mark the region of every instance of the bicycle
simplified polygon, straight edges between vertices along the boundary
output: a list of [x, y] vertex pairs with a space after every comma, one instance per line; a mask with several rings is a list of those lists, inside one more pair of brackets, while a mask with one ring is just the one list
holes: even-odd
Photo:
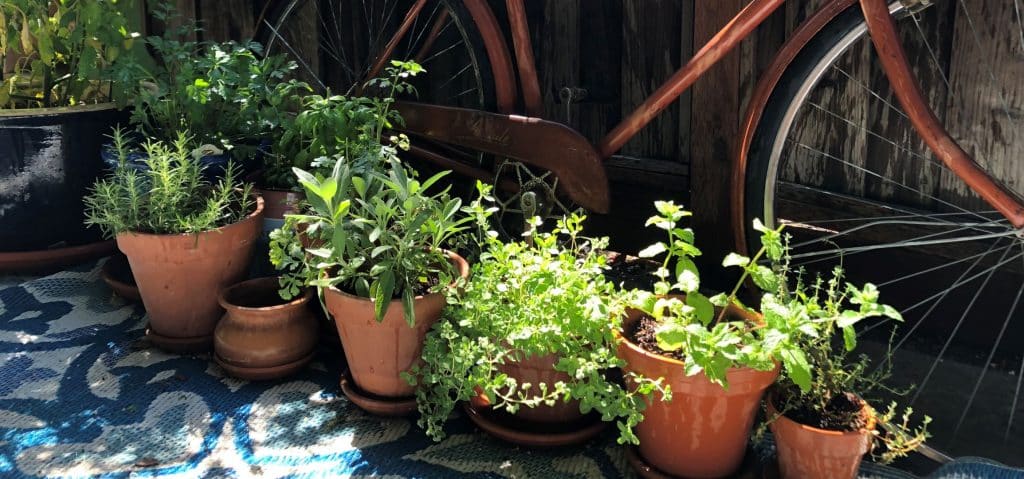
[[[1024, 200], [1001, 180], [1016, 180], [1005, 171], [989, 172], [968, 153], [981, 147], [949, 132], [959, 125], [955, 113], [946, 127], [936, 112], [936, 84], [948, 92], [963, 83], [949, 75], [943, 63], [953, 57], [924, 22], [965, 16], [964, 38], [973, 37], [980, 51], [984, 41], [964, 0], [826, 0], [819, 10], [800, 24], [761, 78], [749, 102], [733, 166], [732, 223], [740, 252], [757, 243], [748, 226], [757, 217], [770, 226], [787, 221], [794, 233], [794, 259], [810, 267], [841, 262], [850, 270], [870, 269], [868, 278], [907, 296], [930, 281], [945, 287], [902, 309], [915, 314], [895, 347], [902, 348], [922, 323], [952, 323], [911, 402], [935, 417], [935, 429], [953, 431], [937, 439], [956, 452], [996, 456], [1000, 447], [1012, 461], [1024, 440], [1024, 428], [1015, 420], [1021, 406], [1022, 361], [1007, 390], [1005, 371], [992, 372], [993, 360], [1016, 364], [1021, 346], [1007, 344], [1022, 325], [1014, 320], [1023, 288], [1012, 289], [1019, 281], [1024, 251], [1019, 233], [1024, 225]], [[561, 123], [542, 119], [542, 97], [523, 0], [506, 0], [507, 25], [501, 25], [486, 0], [333, 1], [271, 0], [260, 16], [257, 36], [271, 52], [291, 53], [321, 88], [342, 92], [357, 92], [364, 81], [377, 75], [391, 58], [417, 60], [431, 70], [455, 73], [427, 78], [419, 87], [420, 98], [396, 106], [406, 121], [403, 131], [415, 139], [410, 154], [469, 177], [495, 183], [509, 194], [502, 209], [523, 215], [552, 212], [564, 197], [594, 212], [608, 211], [608, 178], [602, 164], [786, 1], [754, 0], [596, 145]], [[958, 349], [952, 343], [979, 300], [991, 304], [993, 295], [1012, 302], [979, 371], [969, 368], [962, 380], [942, 361]], [[941, 376], [956, 384], [970, 384], [971, 393], [958, 412], [943, 412], [948, 405], [922, 394]], [[966, 426], [974, 436], [985, 430], [1002, 430], [1001, 442], [956, 441]], [[934, 319], [935, 309], [960, 298], [968, 305], [961, 314]], [[1001, 108], [1011, 131], [1018, 111], [1001, 93]], [[1014, 0], [1006, 15], [986, 17], [1021, 22], [1020, 5]], [[902, 46], [916, 42], [920, 56], [909, 60]], [[985, 376], [1013, 400], [990, 394]], [[896, 261], [908, 262], [910, 273], [897, 271]], [[879, 263], [892, 271], [877, 280]], [[881, 70], [869, 59], [877, 51]], [[1020, 42], [1024, 50], [1024, 28], [1018, 27]], [[937, 266], [927, 255], [942, 254]], [[985, 395], [984, 411], [975, 399]], [[875, 264], [862, 259], [877, 254]], [[981, 284], [975, 292], [963, 286]]]

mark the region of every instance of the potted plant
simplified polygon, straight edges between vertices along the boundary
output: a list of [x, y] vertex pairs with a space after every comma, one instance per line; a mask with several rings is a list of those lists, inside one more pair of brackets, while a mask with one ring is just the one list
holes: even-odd
[[223, 311], [218, 303], [218, 295], [221, 289], [240, 280], [246, 271], [254, 241], [259, 231], [263, 206], [261, 199], [252, 194], [251, 186], [239, 183], [237, 169], [231, 164], [218, 184], [211, 184], [204, 178], [202, 166], [191, 160], [190, 139], [182, 132], [173, 143], [151, 141], [143, 145], [146, 156], [146, 170], [141, 172], [127, 165], [128, 152], [122, 132], [118, 129], [113, 136], [120, 161], [110, 178], [97, 181], [85, 199], [86, 224], [99, 227], [105, 235], [115, 237], [119, 248], [127, 257], [150, 321], [147, 335], [154, 344], [166, 350], [181, 352], [208, 350], [212, 344], [214, 328]]
[[82, 196], [104, 168], [99, 156], [103, 137], [121, 116], [114, 101], [123, 99], [122, 84], [112, 81], [112, 71], [131, 55], [136, 34], [129, 17], [139, 3], [129, 0], [4, 0], [0, 5], [0, 157], [7, 157], [9, 167], [0, 172], [0, 200], [5, 206], [0, 214], [0, 270], [44, 268], [70, 262], [112, 250], [110, 243], [95, 243], [100, 238], [83, 226]]
[[[121, 83], [134, 86], [130, 94], [132, 110], [131, 121], [136, 139], [154, 139], [170, 143], [178, 131], [189, 131], [198, 147], [193, 152], [194, 159], [204, 164], [210, 181], [215, 181], [229, 161], [251, 167], [282, 129], [291, 114], [298, 93], [310, 90], [305, 83], [289, 78], [297, 67], [296, 62], [288, 61], [281, 55], [263, 55], [262, 46], [255, 42], [198, 42], [177, 40], [178, 35], [170, 31], [165, 37], [151, 36], [146, 41], [157, 61], [151, 66], [138, 61], [127, 62], [115, 71]], [[144, 168], [145, 153], [138, 149], [128, 158], [133, 166]], [[116, 163], [116, 152], [108, 151], [108, 163]], [[158, 9], [156, 15], [163, 19], [168, 13]], [[187, 24], [183, 29], [196, 28]]]
[[405, 414], [415, 409], [414, 390], [399, 375], [417, 363], [426, 331], [437, 321], [446, 302], [442, 291], [469, 274], [469, 266], [461, 256], [445, 249], [471, 219], [463, 216], [461, 199], [450, 197], [447, 189], [434, 193], [427, 192], [446, 174], [441, 173], [421, 181], [401, 163], [392, 147], [379, 150], [387, 168], [355, 168], [339, 157], [330, 176], [322, 177], [300, 169], [294, 170], [306, 194], [309, 210], [303, 214], [287, 215], [285, 225], [272, 234], [271, 257], [274, 265], [286, 273], [281, 279], [283, 297], [293, 296], [306, 286], [315, 286], [323, 293], [327, 309], [335, 323], [343, 345], [351, 377], [342, 379], [343, 389], [352, 401], [369, 411], [382, 414]]
[[[874, 439], [880, 439], [884, 446], [875, 457], [879, 462], [887, 463], [917, 448], [927, 439], [928, 416], [916, 427], [910, 424], [911, 408], [897, 416], [895, 402], [884, 412], [874, 410], [862, 396], [880, 389], [891, 365], [888, 357], [881, 368], [871, 370], [868, 356], [850, 357], [858, 339], [854, 326], [865, 318], [881, 316], [901, 321], [900, 314], [892, 307], [878, 303], [879, 292], [870, 282], [859, 288], [843, 281], [843, 269], [836, 267], [827, 282], [820, 276], [807, 283], [800, 276], [794, 281], [787, 281], [790, 270], [789, 260], [782, 245], [783, 254], [774, 258], [773, 280], [761, 298], [761, 308], [766, 322], [789, 322], [801, 318], [811, 318], [815, 334], [800, 334], [796, 336], [810, 375], [782, 375], [766, 401], [768, 426], [774, 435], [782, 477], [790, 479], [826, 477], [841, 479], [856, 477], [861, 458], [872, 449]], [[762, 267], [742, 257], [736, 257], [733, 263], [749, 272]], [[777, 237], [767, 239], [775, 250], [780, 248]]]
[[232, 376], [252, 380], [266, 380], [286, 377], [300, 370], [312, 359], [318, 339], [318, 323], [309, 306], [314, 295], [313, 289], [308, 289], [298, 296], [289, 300], [282, 299], [278, 294], [279, 278], [267, 277], [240, 282], [223, 290], [219, 297], [219, 303], [227, 312], [217, 324], [214, 334], [214, 360]]
[[[618, 420], [621, 442], [636, 442], [632, 429], [642, 417], [643, 395], [650, 394], [657, 386], [654, 382], [636, 379], [641, 388], [631, 391], [623, 387], [610, 372], [623, 364], [615, 354], [614, 339], [608, 318], [620, 318], [624, 304], [619, 300], [615, 286], [604, 278], [606, 258], [601, 251], [607, 246], [608, 238], [590, 239], [581, 236], [583, 216], [573, 215], [560, 220], [552, 233], [537, 233], [538, 217], [523, 241], [504, 243], [493, 232], [486, 236], [479, 262], [474, 265], [471, 282], [451, 292], [443, 321], [437, 323], [426, 338], [421, 363], [406, 376], [411, 384], [418, 384], [417, 396], [421, 427], [436, 441], [444, 437], [443, 425], [459, 401], [472, 401], [467, 414], [482, 428], [503, 439], [524, 445], [541, 446], [563, 445], [584, 441], [601, 430], [602, 421]], [[598, 417], [584, 417], [593, 410]]]

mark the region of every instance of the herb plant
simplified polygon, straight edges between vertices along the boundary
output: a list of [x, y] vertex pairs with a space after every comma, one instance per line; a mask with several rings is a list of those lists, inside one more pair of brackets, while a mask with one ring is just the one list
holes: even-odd
[[111, 101], [115, 95], [109, 74], [115, 64], [125, 58], [138, 34], [131, 31], [125, 12], [133, 8], [136, 2], [131, 0], [5, 0], [0, 3], [0, 65], [3, 69], [0, 78], [0, 108], [57, 107]]
[[204, 179], [202, 167], [191, 159], [190, 137], [180, 132], [173, 143], [150, 141], [143, 145], [147, 158], [148, 171], [142, 172], [127, 165], [128, 148], [122, 130], [115, 130], [113, 137], [114, 145], [119, 157], [119, 164], [110, 178], [98, 180], [85, 198], [86, 224], [98, 226], [108, 238], [124, 232], [160, 234], [174, 234], [197, 233], [214, 229], [240, 221], [253, 212], [255, 202], [250, 185], [242, 185], [238, 180], [238, 171], [232, 164], [228, 167], [224, 176], [215, 186]]
[[298, 186], [292, 168], [308, 169], [312, 166], [326, 165], [322, 172], [329, 175], [333, 158], [344, 157], [352, 164], [369, 167], [376, 166], [380, 157], [389, 155], [380, 153], [382, 148], [393, 148], [390, 144], [401, 144], [408, 141], [402, 135], [389, 142], [382, 141], [385, 130], [402, 123], [401, 117], [391, 108], [396, 94], [415, 94], [415, 89], [407, 80], [425, 70], [414, 62], [392, 61], [392, 66], [385, 69], [385, 76], [368, 82], [367, 86], [376, 89], [381, 95], [372, 97], [355, 97], [310, 95], [302, 98], [299, 113], [285, 121], [283, 131], [274, 144], [272, 157], [268, 158], [263, 177], [269, 187], [290, 188]]
[[[619, 443], [638, 442], [631, 429], [641, 420], [645, 397], [658, 388], [656, 382], [638, 380], [639, 388], [630, 391], [608, 377], [607, 372], [624, 364], [616, 356], [612, 320], [621, 317], [625, 304], [617, 298], [616, 287], [604, 278], [605, 258], [599, 251], [607, 246], [607, 238], [589, 239], [581, 236], [583, 216], [564, 217], [552, 233], [529, 232], [525, 241], [503, 243], [495, 232], [487, 236], [480, 260], [474, 264], [471, 281], [451, 293], [442, 320], [427, 334], [422, 356], [424, 362], [405, 376], [412, 385], [418, 383], [417, 400], [421, 417], [418, 424], [436, 441], [444, 437], [443, 424], [458, 401], [467, 400], [482, 392], [494, 407], [514, 414], [519, 408], [552, 405], [557, 401], [578, 400], [583, 414], [596, 409], [605, 421], [618, 420]], [[500, 371], [501, 366], [526, 358], [553, 354], [558, 358], [554, 368], [569, 375], [571, 381], [536, 385], [522, 384]]]
[[[287, 299], [295, 296], [306, 284], [321, 288], [336, 287], [375, 301], [376, 319], [381, 322], [393, 298], [401, 299], [405, 318], [411, 326], [414, 321], [413, 303], [416, 295], [445, 288], [454, 280], [455, 273], [443, 249], [466, 229], [473, 216], [467, 215], [460, 199], [451, 197], [446, 189], [432, 193], [428, 191], [449, 172], [443, 172], [421, 181], [392, 154], [386, 158], [388, 168], [384, 172], [373, 169], [356, 170], [342, 158], [336, 160], [331, 176], [324, 177], [296, 168], [295, 173], [306, 194], [310, 210], [305, 214], [287, 215], [284, 226], [271, 234], [271, 262], [283, 272], [281, 296]], [[302, 234], [307, 238], [309, 247], [302, 245]]]
[[201, 42], [179, 41], [170, 34], [167, 38], [151, 36], [145, 40], [157, 57], [156, 67], [149, 67], [139, 62], [132, 62], [118, 69], [117, 75], [121, 82], [136, 86], [131, 93], [133, 111], [130, 121], [142, 137], [173, 141], [174, 132], [190, 131], [196, 144], [209, 145], [223, 151], [232, 151], [235, 159], [242, 160], [253, 156], [260, 141], [267, 141], [278, 134], [291, 113], [298, 94], [309, 89], [308, 85], [290, 78], [297, 65], [280, 55], [263, 55], [262, 47], [256, 42]]

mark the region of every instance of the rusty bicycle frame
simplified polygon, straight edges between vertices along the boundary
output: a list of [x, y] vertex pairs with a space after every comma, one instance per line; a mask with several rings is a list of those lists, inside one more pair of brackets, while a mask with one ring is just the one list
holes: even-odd
[[[559, 178], [559, 188], [578, 204], [597, 213], [609, 211], [608, 182], [602, 162], [609, 158], [776, 10], [786, 0], [753, 0], [682, 66], [595, 145], [564, 124], [540, 119], [542, 108], [540, 89], [523, 0], [505, 0], [516, 62], [512, 62], [503, 32], [486, 0], [461, 0], [479, 29], [492, 68], [498, 113], [401, 101], [397, 108], [406, 120], [405, 130], [434, 140], [512, 159], [551, 171]], [[925, 100], [898, 37], [887, 0], [832, 0], [799, 26], [760, 79], [745, 116], [733, 163], [732, 220], [740, 251], [744, 251], [743, 188], [748, 148], [769, 96], [789, 64], [812, 37], [840, 13], [858, 2], [864, 14], [870, 38], [879, 54], [883, 69], [913, 126], [935, 155], [1016, 228], [1024, 228], [1024, 204], [1015, 194], [998, 183], [963, 150], [940, 123]], [[372, 68], [370, 78], [381, 70], [427, 1], [417, 0]], [[412, 153], [472, 177], [493, 181], [492, 173], [420, 147]], [[437, 19], [421, 51], [425, 52], [431, 45], [445, 19], [443, 14]], [[517, 74], [525, 116], [514, 114], [520, 97], [517, 91]], [[922, 0], [899, 0], [910, 7]]]

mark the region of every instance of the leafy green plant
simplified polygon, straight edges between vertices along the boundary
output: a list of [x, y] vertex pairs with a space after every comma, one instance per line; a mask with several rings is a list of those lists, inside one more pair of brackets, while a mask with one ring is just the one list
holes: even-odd
[[161, 234], [196, 233], [214, 229], [240, 221], [253, 212], [255, 202], [250, 185], [242, 185], [238, 179], [238, 171], [233, 165], [228, 167], [224, 176], [215, 186], [204, 179], [202, 166], [191, 159], [191, 138], [180, 132], [173, 143], [150, 141], [143, 145], [147, 158], [148, 171], [142, 172], [127, 165], [128, 148], [122, 130], [115, 130], [113, 137], [114, 145], [119, 157], [119, 164], [110, 178], [98, 180], [84, 200], [87, 225], [98, 226], [108, 238], [123, 232]]
[[108, 75], [115, 64], [127, 57], [126, 52], [131, 49], [138, 34], [132, 31], [125, 13], [135, 6], [134, 0], [4, 0], [0, 5], [0, 65], [3, 69], [0, 79], [0, 108], [57, 107], [111, 101], [115, 95], [114, 86]]
[[[607, 372], [624, 364], [616, 357], [612, 321], [623, 316], [624, 303], [619, 300], [616, 287], [602, 276], [607, 267], [601, 250], [607, 246], [608, 238], [592, 239], [581, 237], [583, 216], [574, 215], [560, 220], [552, 233], [529, 232], [525, 241], [503, 243], [495, 232], [486, 237], [484, 251], [472, 270], [472, 281], [449, 293], [449, 303], [442, 320], [428, 333], [422, 355], [423, 363], [404, 376], [412, 384], [418, 384], [417, 401], [421, 416], [419, 423], [435, 441], [444, 438], [443, 424], [458, 402], [483, 393], [493, 407], [515, 413], [519, 408], [552, 405], [558, 401], [580, 400], [580, 412], [598, 411], [606, 421], [618, 420], [619, 443], [637, 443], [633, 428], [642, 418], [646, 396], [658, 389], [657, 382], [638, 379], [639, 388], [630, 391], [609, 377]], [[552, 384], [521, 384], [501, 371], [502, 366], [522, 359], [556, 354], [555, 370], [567, 373], [571, 380]]]
[[147, 37], [146, 43], [156, 55], [156, 66], [148, 66], [138, 61], [128, 62], [114, 72], [119, 82], [134, 87], [130, 93], [132, 110], [131, 123], [142, 137], [171, 141], [176, 131], [190, 131], [197, 144], [210, 145], [219, 150], [233, 152], [233, 157], [240, 160], [253, 156], [260, 141], [268, 141], [279, 133], [294, 109], [298, 94], [310, 90], [309, 86], [290, 77], [298, 66], [281, 55], [264, 55], [260, 44], [253, 42], [202, 42], [180, 41], [170, 34], [165, 37]]
[[265, 165], [264, 179], [270, 187], [291, 188], [299, 186], [291, 168], [309, 169], [314, 166], [326, 166], [322, 173], [329, 174], [334, 158], [342, 157], [359, 168], [376, 166], [380, 157], [387, 156], [379, 151], [392, 145], [405, 146], [408, 140], [401, 134], [386, 142], [382, 141], [385, 130], [403, 124], [401, 117], [391, 108], [396, 94], [415, 94], [415, 88], [406, 80], [424, 71], [421, 66], [413, 62], [392, 61], [392, 66], [387, 68], [383, 77], [371, 80], [366, 86], [375, 89], [380, 95], [369, 97], [357, 97], [309, 95], [301, 99], [301, 108], [296, 116], [285, 121], [283, 131], [274, 144], [273, 153]]
[[[473, 218], [468, 212], [480, 205], [464, 208], [461, 199], [449, 197], [448, 189], [433, 193], [428, 191], [449, 172], [443, 172], [421, 181], [392, 153], [385, 158], [388, 167], [384, 172], [373, 169], [356, 170], [342, 158], [338, 159], [330, 176], [324, 177], [296, 168], [295, 173], [306, 194], [310, 209], [305, 214], [287, 215], [285, 225], [271, 235], [271, 262], [285, 273], [281, 280], [283, 298], [290, 299], [306, 284], [320, 288], [337, 287], [374, 301], [377, 321], [381, 321], [393, 298], [401, 299], [405, 318], [411, 325], [414, 321], [413, 300], [416, 295], [443, 289], [455, 279], [455, 273], [443, 250], [455, 237], [463, 233]], [[306, 235], [310, 246], [304, 247], [300, 235]]]

